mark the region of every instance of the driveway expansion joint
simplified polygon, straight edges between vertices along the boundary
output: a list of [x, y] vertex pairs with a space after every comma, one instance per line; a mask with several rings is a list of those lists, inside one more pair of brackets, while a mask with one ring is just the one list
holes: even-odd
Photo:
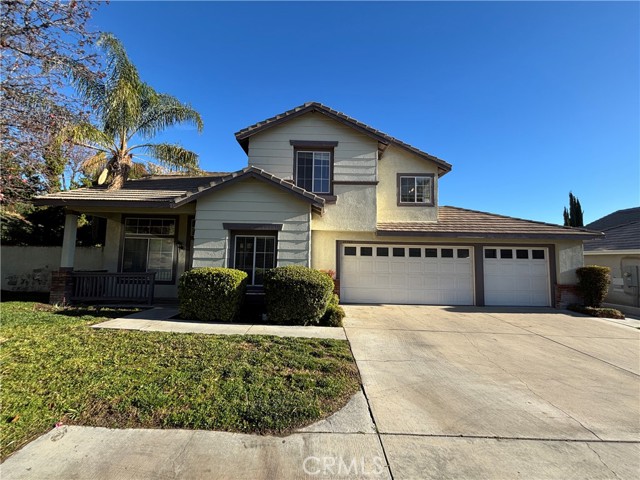
[[556, 438], [536, 437], [526, 437], [479, 435], [455, 434], [426, 434], [399, 432], [381, 432], [380, 436], [395, 436], [425, 438], [469, 439], [488, 440], [494, 440], [498, 441], [502, 440], [517, 441], [546, 442], [559, 442], [578, 443], [611, 444], [636, 444], [640, 445], [640, 440], [619, 440], [589, 439]]

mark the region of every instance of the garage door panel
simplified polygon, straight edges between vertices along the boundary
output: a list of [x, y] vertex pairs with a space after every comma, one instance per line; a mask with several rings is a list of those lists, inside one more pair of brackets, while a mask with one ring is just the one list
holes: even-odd
[[[510, 250], [514, 258], [483, 258], [485, 303], [487, 305], [526, 306], [551, 306], [548, 256], [548, 252], [541, 247], [527, 248], [521, 247], [502, 247], [498, 248], [501, 257], [504, 251], [507, 257]], [[545, 250], [544, 259], [533, 259], [532, 250]], [[489, 250], [496, 250], [492, 246]]]
[[426, 261], [423, 265], [425, 274], [426, 273], [432, 273], [437, 274], [439, 270], [438, 266], [436, 263]]
[[390, 270], [392, 274], [406, 274], [407, 269], [405, 263], [403, 262], [394, 262], [390, 264]]
[[[376, 273], [385, 274], [390, 273], [390, 267], [388, 263], [386, 262], [383, 262], [379, 263], [375, 263], [374, 266], [374, 272]], [[349, 262], [344, 262], [347, 263]]]
[[[354, 252], [352, 247], [356, 246], [357, 255], [341, 255], [341, 288], [342, 300], [347, 302], [432, 304], [450, 304], [473, 305], [473, 261], [471, 257], [473, 250], [466, 246], [462, 252], [457, 252], [457, 247], [429, 247], [429, 258], [424, 247], [380, 244], [374, 247], [374, 254], [381, 248], [388, 249], [389, 257], [366, 257], [372, 270], [364, 270], [368, 267], [351, 268], [353, 264], [365, 265], [359, 261], [362, 246], [355, 244], [349, 244], [349, 251]], [[399, 254], [404, 252], [405, 256], [393, 257], [394, 253]], [[420, 255], [416, 257], [416, 249]], [[366, 275], [371, 278], [365, 280]]]

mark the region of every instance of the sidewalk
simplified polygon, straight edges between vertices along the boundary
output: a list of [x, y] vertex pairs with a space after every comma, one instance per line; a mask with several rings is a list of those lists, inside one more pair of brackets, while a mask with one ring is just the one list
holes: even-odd
[[238, 324], [205, 322], [173, 319], [178, 313], [178, 307], [158, 307], [138, 312], [128, 316], [111, 320], [94, 325], [93, 328], [104, 328], [149, 331], [227, 335], [270, 335], [284, 337], [296, 337], [346, 340], [346, 336], [343, 328], [333, 327], [268, 325], [258, 324]]
[[113, 429], [75, 426], [64, 426], [56, 428], [32, 442], [6, 460], [0, 467], [2, 478], [21, 479], [90, 479], [94, 480], [159, 478], [170, 479], [233, 479], [270, 480], [276, 478], [367, 478], [386, 479], [390, 478], [380, 440], [375, 431], [363, 393], [359, 391], [343, 409], [326, 419], [282, 437], [196, 430]]

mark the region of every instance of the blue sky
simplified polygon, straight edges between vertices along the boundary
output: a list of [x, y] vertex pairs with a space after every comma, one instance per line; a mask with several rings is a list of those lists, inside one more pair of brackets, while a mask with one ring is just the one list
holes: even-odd
[[114, 2], [101, 6], [92, 19], [93, 27], [119, 36], [146, 83], [193, 105], [204, 118], [205, 128], [201, 136], [187, 126], [173, 129], [162, 138], [176, 141], [200, 154], [202, 168], [212, 171], [230, 171], [246, 167], [246, 156], [232, 135], [237, 130], [308, 101], [319, 101], [453, 164], [453, 170], [440, 180], [440, 205], [451, 205], [560, 224], [570, 189], [581, 200], [587, 223], [615, 210], [640, 205], [640, 4], [636, 2], [446, 2], [260, 3], [184, 2]]

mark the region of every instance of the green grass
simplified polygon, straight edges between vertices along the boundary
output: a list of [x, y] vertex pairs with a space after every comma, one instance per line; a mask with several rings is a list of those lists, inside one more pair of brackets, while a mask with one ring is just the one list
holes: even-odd
[[2, 459], [56, 423], [123, 428], [175, 428], [208, 429], [253, 433], [284, 433], [322, 418], [341, 408], [359, 387], [359, 376], [346, 341], [258, 336], [225, 336], [93, 329], [88, 326], [123, 313], [111, 310], [57, 310], [43, 304], [9, 302], [1, 304], [2, 314], [0, 330], [1, 420]]

